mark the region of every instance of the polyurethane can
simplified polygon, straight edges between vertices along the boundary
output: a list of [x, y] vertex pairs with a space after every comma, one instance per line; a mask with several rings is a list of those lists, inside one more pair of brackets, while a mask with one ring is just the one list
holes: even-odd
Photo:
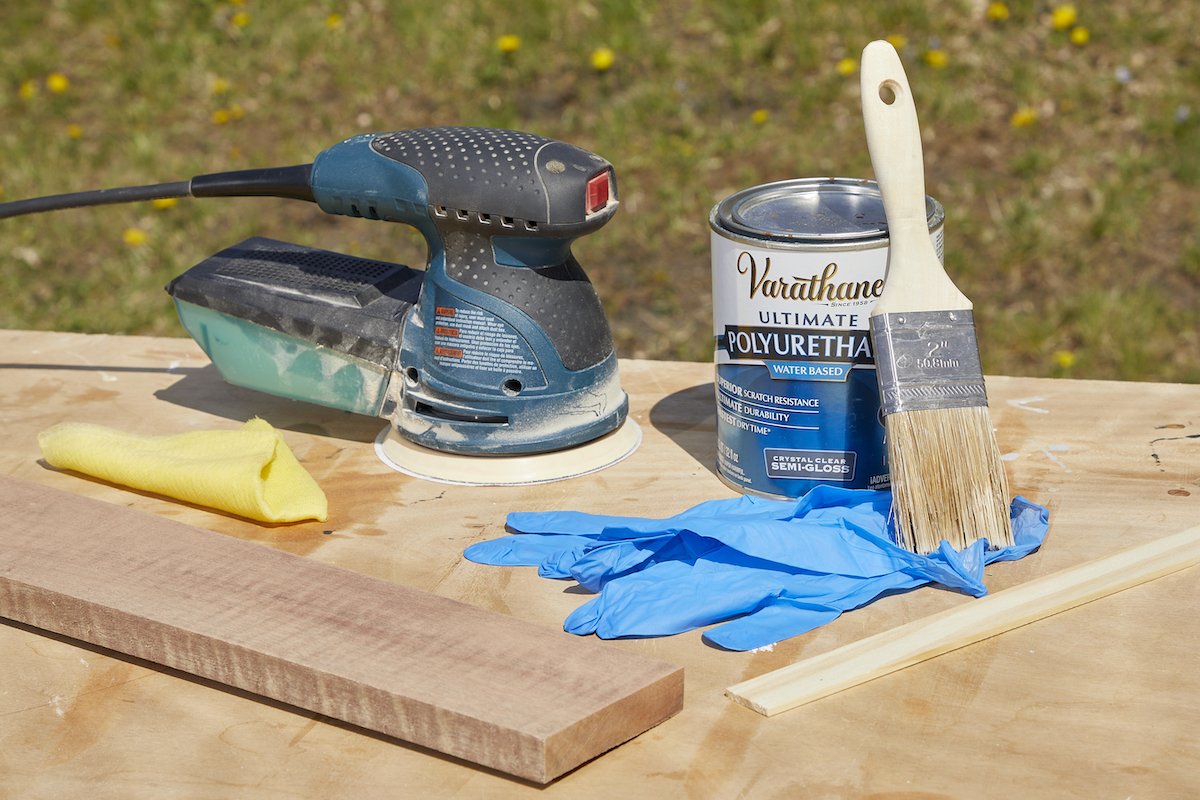
[[[890, 488], [885, 437], [868, 318], [883, 289], [887, 264], [887, 224], [881, 197], [875, 181], [841, 178], [811, 178], [778, 182], [736, 192], [715, 206], [710, 213], [716, 380], [718, 474], [732, 489], [773, 498], [796, 498], [819, 485], [877, 489]], [[940, 259], [943, 255], [944, 210], [936, 200], [926, 197], [930, 234]]]

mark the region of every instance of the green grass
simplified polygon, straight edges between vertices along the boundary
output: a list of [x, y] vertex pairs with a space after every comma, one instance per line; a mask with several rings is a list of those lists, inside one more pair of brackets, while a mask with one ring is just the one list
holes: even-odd
[[[310, 162], [319, 151], [355, 133], [435, 125], [487, 125], [522, 129], [579, 144], [614, 162], [624, 205], [613, 222], [575, 248], [605, 302], [621, 356], [697, 360], [712, 358], [708, 209], [733, 191], [770, 181], [824, 175], [872, 177], [860, 113], [857, 75], [837, 69], [874, 38], [898, 37], [925, 134], [927, 190], [947, 207], [947, 269], [976, 306], [985, 370], [1003, 374], [1200, 382], [1200, 6], [1184, 2], [1077, 4], [1089, 40], [1079, 45], [1052, 25], [1052, 4], [1011, 1], [1007, 20], [990, 20], [982, 2], [759, 0], [619, 0], [405, 3], [388, 0], [245, 0], [241, 3], [155, 0], [57, 0], [51, 3], [5, 3], [0, 10], [0, 191], [4, 200], [87, 189], [171, 181], [223, 170]], [[420, 264], [425, 250], [416, 234], [399, 226], [327, 216], [307, 204], [272, 199], [188, 200], [163, 210], [144, 204], [62, 212], [0, 221], [0, 327], [184, 336], [162, 286], [193, 263], [247, 236], [260, 235], [383, 259]], [[612, 67], [599, 72], [589, 58], [601, 46], [615, 51]], [[505, 33], [521, 37], [517, 50], [502, 53], [496, 42]], [[55, 73], [70, 81], [61, 93], [46, 82]], [[941, 66], [925, 58], [933, 48], [946, 56]], [[1031, 124], [1012, 123], [1022, 108]]]

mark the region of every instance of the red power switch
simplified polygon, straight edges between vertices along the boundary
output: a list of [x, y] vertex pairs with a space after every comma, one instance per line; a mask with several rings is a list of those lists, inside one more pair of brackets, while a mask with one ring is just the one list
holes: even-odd
[[608, 169], [589, 179], [586, 185], [586, 215], [591, 215], [605, 208], [609, 202], [610, 190]]

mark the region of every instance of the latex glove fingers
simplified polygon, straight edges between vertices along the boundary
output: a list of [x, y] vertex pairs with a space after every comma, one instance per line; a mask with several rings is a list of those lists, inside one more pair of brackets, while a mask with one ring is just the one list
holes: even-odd
[[928, 583], [919, 578], [897, 573], [865, 582], [846, 579], [846, 590], [838, 593], [832, 583], [824, 596], [807, 590], [811, 588], [792, 583], [785, 591], [771, 598], [752, 614], [732, 619], [705, 632], [704, 639], [725, 649], [741, 651], [764, 647], [808, 632], [828, 623], [844, 612], [872, 603], [886, 592], [910, 589]]
[[632, 540], [594, 548], [578, 557], [570, 568], [570, 575], [589, 591], [598, 592], [611, 581], [632, 572], [645, 570], [648, 565], [665, 561], [691, 563], [722, 548], [720, 543], [710, 539], [705, 539], [686, 531], [673, 535], [664, 535], [654, 539]]
[[705, 632], [702, 639], [727, 650], [742, 651], [768, 647], [787, 638], [803, 634], [829, 623], [841, 615], [840, 609], [799, 601], [778, 600], [752, 614], [723, 623]]
[[573, 511], [523, 512], [511, 512], [506, 519], [508, 527], [524, 533], [565, 534], [586, 536], [605, 541], [646, 537], [676, 532], [685, 528], [687, 520], [724, 515], [742, 516], [755, 513], [752, 499], [745, 496], [739, 498], [705, 501], [671, 517], [660, 519], [597, 515]]
[[545, 536], [533, 534], [513, 534], [470, 545], [464, 551], [464, 557], [476, 563], [500, 566], [537, 566], [549, 557], [561, 552], [582, 551], [594, 545], [594, 540], [584, 536]]
[[781, 591], [778, 576], [765, 575], [755, 571], [732, 569], [700, 576], [676, 562], [663, 562], [636, 573], [609, 582], [601, 593], [568, 616], [564, 624], [566, 632], [581, 634], [594, 633], [604, 639], [638, 636], [671, 635], [718, 622], [753, 610], [773, 591]]

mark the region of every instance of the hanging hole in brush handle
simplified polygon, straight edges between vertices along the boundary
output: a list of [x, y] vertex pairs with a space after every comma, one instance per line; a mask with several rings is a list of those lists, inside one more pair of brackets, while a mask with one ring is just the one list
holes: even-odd
[[916, 111], [911, 90], [899, 55], [891, 44], [885, 41], [869, 43], [862, 54], [861, 89], [867, 142], [877, 180], [881, 191], [890, 229], [911, 224], [917, 231], [926, 230], [925, 187], [922, 145]]
[[901, 87], [894, 81], [885, 81], [880, 84], [878, 93], [881, 100], [885, 105], [892, 105], [896, 102]]

